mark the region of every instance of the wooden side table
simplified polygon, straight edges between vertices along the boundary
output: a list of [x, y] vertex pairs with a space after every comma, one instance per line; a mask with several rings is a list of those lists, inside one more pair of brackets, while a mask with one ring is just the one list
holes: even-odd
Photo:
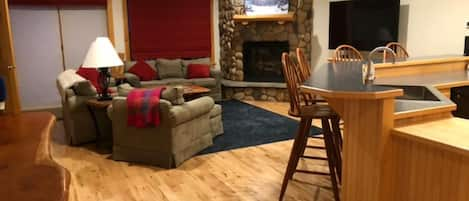
[[184, 88], [184, 98], [187, 100], [192, 100], [200, 97], [204, 95], [209, 93], [211, 90], [207, 88], [197, 85], [185, 85]]
[[[112, 152], [112, 140], [110, 145], [104, 143], [103, 135], [101, 132], [102, 129], [100, 128], [97, 116], [97, 111], [101, 111], [105, 113], [107, 112], [107, 108], [112, 104], [112, 100], [106, 101], [97, 101], [99, 100], [92, 98], [94, 99], [89, 99], [86, 103], [89, 111], [93, 120], [96, 131], [96, 145], [98, 149], [103, 148], [101, 149], [105, 149], [106, 152]], [[112, 138], [112, 134], [111, 137]]]

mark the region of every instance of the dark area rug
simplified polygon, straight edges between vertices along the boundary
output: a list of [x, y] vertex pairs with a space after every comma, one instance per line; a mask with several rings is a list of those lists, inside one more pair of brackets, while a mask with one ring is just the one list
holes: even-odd
[[[200, 152], [199, 155], [211, 153], [258, 145], [293, 139], [298, 127], [299, 122], [294, 120], [249, 104], [234, 100], [220, 102], [221, 106], [222, 104], [223, 111], [222, 115], [224, 128], [224, 133], [213, 140], [214, 145]], [[312, 135], [321, 133], [321, 129], [313, 126], [310, 131]]]

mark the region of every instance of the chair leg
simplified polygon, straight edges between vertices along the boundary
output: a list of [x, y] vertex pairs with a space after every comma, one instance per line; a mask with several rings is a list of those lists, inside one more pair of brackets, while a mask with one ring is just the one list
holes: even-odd
[[329, 119], [327, 118], [322, 118], [322, 127], [324, 134], [324, 139], [326, 147], [326, 151], [330, 173], [331, 180], [335, 201], [340, 201], [340, 194], [339, 190], [338, 185], [336, 170], [337, 165], [336, 162], [337, 161], [335, 151], [333, 140], [333, 135], [331, 131], [331, 127], [329, 123]]
[[336, 164], [337, 174], [339, 179], [339, 183], [341, 183], [342, 175], [341, 176], [342, 172], [342, 150], [343, 142], [340, 127], [340, 117], [336, 116], [331, 118], [332, 128], [332, 133], [334, 146], [336, 158]]
[[306, 132], [309, 132], [310, 126], [311, 128], [311, 123], [312, 119], [310, 118], [301, 118], [301, 120], [298, 131], [294, 140], [293, 145], [286, 170], [282, 184], [281, 190], [280, 192], [279, 201], [282, 201], [289, 181], [292, 177], [296, 169], [299, 159], [303, 152], [304, 146], [304, 142], [307, 137]]

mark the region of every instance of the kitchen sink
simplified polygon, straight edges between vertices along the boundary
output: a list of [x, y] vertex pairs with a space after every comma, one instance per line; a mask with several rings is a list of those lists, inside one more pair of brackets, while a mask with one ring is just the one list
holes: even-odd
[[407, 100], [412, 100], [431, 101], [440, 101], [440, 99], [432, 93], [433, 92], [426, 87], [424, 86], [415, 86], [395, 85], [379, 85], [381, 86], [392, 87], [401, 89], [404, 91], [404, 95], [399, 97], [396, 97], [396, 99]]

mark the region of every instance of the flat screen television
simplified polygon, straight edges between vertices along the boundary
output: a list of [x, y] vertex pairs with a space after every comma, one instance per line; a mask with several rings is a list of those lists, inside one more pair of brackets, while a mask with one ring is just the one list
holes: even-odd
[[399, 18], [400, 0], [353, 0], [349, 1], [342, 1], [330, 2], [329, 44], [329, 49], [334, 49], [343, 44], [351, 45], [360, 50], [367, 51], [374, 49], [376, 47], [385, 45], [389, 42], [394, 42], [398, 40]]

